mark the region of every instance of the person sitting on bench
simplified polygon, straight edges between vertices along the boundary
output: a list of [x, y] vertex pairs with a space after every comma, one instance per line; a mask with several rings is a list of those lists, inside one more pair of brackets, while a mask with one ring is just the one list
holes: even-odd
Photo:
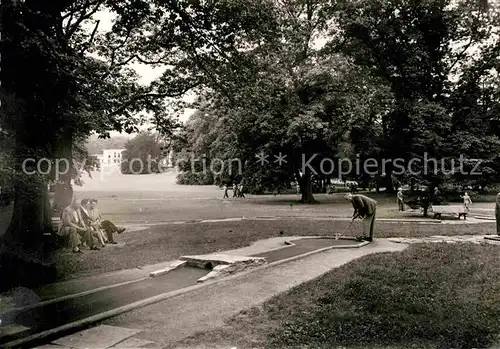
[[100, 243], [102, 247], [105, 247], [106, 238], [105, 238], [104, 234], [101, 229], [100, 224], [95, 224], [95, 220], [91, 216], [91, 210], [90, 199], [85, 198], [81, 202], [80, 211], [82, 219], [87, 227], [92, 230], [92, 234], [97, 238]]
[[106, 233], [107, 237], [107, 243], [112, 244], [117, 244], [113, 238], [113, 233], [117, 233], [120, 234], [124, 232], [127, 228], [119, 228], [109, 220], [102, 220], [102, 216], [100, 212], [96, 207], [98, 202], [97, 199], [90, 199], [90, 210], [89, 214], [94, 226], [98, 226], [103, 229]]
[[86, 227], [81, 216], [79, 208], [80, 208], [80, 204], [78, 200], [74, 200], [71, 205], [64, 209], [61, 214], [61, 224], [58, 231], [58, 235], [70, 238], [69, 239], [69, 244], [73, 253], [83, 253], [80, 248], [82, 244], [81, 238], [91, 250], [99, 250], [92, 235], [92, 231]]

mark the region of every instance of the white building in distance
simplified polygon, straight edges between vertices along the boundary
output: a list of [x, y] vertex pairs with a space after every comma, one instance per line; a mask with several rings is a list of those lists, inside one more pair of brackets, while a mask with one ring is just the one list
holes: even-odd
[[101, 167], [108, 166], [116, 164], [118, 167], [121, 162], [122, 162], [123, 156], [123, 152], [127, 149], [103, 149], [103, 150], [102, 154], [95, 154], [94, 156], [99, 160]]

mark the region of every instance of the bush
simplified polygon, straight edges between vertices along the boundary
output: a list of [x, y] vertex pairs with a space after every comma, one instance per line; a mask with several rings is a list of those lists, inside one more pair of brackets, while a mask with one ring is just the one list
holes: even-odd
[[206, 174], [200, 173], [185, 172], [178, 175], [177, 176], [176, 180], [177, 184], [184, 185], [213, 185], [214, 183], [214, 179], [213, 174], [209, 173]]
[[495, 194], [495, 195], [499, 193], [500, 191], [500, 184], [490, 184], [492, 185], [488, 185], [482, 190], [487, 194]]
[[256, 195], [261, 195], [265, 192], [262, 186], [252, 186], [246, 190], [251, 194]]

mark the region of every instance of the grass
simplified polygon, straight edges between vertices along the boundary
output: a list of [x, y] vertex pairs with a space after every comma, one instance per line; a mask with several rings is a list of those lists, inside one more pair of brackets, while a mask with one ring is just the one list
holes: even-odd
[[[100, 251], [94, 251], [84, 250], [84, 254], [80, 255], [73, 254], [66, 250], [62, 250], [57, 256], [57, 262], [60, 279], [67, 279], [131, 268], [173, 260], [184, 254], [202, 254], [233, 249], [247, 246], [258, 240], [272, 237], [279, 236], [281, 231], [286, 235], [304, 236], [309, 235], [332, 235], [336, 233], [342, 233], [348, 221], [293, 219], [274, 221], [252, 220], [228, 222], [176, 224], [167, 224], [153, 227], [140, 231], [133, 231], [117, 236], [117, 241], [126, 243], [123, 248], [105, 248]], [[420, 225], [412, 223], [399, 224], [378, 222], [376, 226], [376, 237], [407, 237], [439, 235], [478, 234], [488, 234], [494, 231], [494, 223], [449, 225]], [[344, 235], [358, 236], [361, 228], [360, 221], [356, 221]]]
[[[295, 195], [271, 196], [249, 196], [245, 199], [236, 199], [222, 200], [222, 191], [213, 193], [200, 194], [196, 196], [179, 196], [175, 193], [161, 192], [101, 192], [84, 192], [77, 193], [77, 198], [97, 197], [99, 201], [99, 207], [104, 216], [110, 220], [123, 223], [142, 222], [158, 222], [201, 219], [215, 219], [224, 218], [269, 216], [290, 217], [351, 217], [353, 211], [352, 206], [341, 194], [329, 195], [317, 195], [316, 198], [320, 203], [316, 205], [305, 205], [298, 202], [299, 196]], [[407, 211], [403, 213], [398, 212], [394, 196], [380, 195], [373, 193], [369, 195], [378, 201], [377, 217], [381, 218], [422, 217], [422, 213]], [[490, 210], [489, 214], [493, 216], [494, 204], [490, 203], [474, 203], [472, 208], [473, 212], [480, 212], [484, 214], [484, 210]]]
[[176, 345], [194, 348], [210, 342], [210, 347], [267, 348], [414, 348], [470, 348], [485, 347], [495, 342], [500, 331], [500, 268], [500, 250], [499, 246], [466, 244], [462, 245], [429, 244], [425, 245], [413, 245], [401, 253], [393, 254], [388, 253], [366, 256], [273, 298], [259, 307], [243, 312], [226, 322], [225, 326], [208, 333], [200, 333]]

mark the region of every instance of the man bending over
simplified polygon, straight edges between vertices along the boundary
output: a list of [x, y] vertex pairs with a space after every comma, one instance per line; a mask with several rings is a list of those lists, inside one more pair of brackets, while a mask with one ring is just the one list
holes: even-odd
[[373, 234], [375, 218], [377, 202], [374, 200], [364, 195], [358, 194], [354, 195], [352, 194], [348, 194], [344, 197], [353, 204], [354, 212], [352, 220], [353, 222], [358, 217], [363, 219], [363, 235], [357, 239], [359, 240], [372, 241], [373, 239]]

